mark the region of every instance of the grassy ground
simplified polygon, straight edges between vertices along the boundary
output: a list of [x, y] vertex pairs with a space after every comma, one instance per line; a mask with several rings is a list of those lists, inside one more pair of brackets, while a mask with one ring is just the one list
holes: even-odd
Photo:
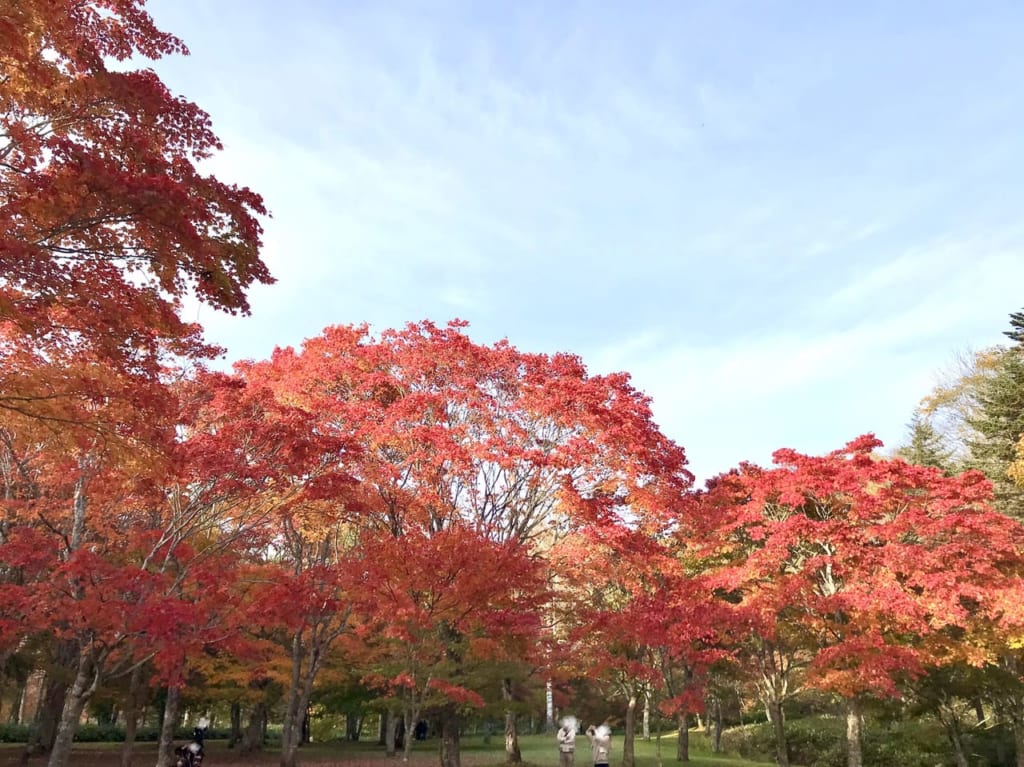
[[[301, 764], [313, 767], [385, 767], [388, 763], [401, 764], [400, 758], [388, 759], [381, 748], [369, 742], [350, 743], [311, 744], [302, 748], [300, 754]], [[208, 741], [204, 767], [238, 767], [278, 764], [278, 752], [272, 748], [261, 754], [243, 756], [227, 749], [224, 741]], [[469, 736], [462, 739], [462, 767], [496, 767], [504, 763], [503, 739], [498, 735], [485, 744], [481, 736]], [[115, 767], [119, 766], [120, 748], [118, 744], [84, 743], [75, 745], [71, 760], [71, 767]], [[521, 736], [520, 742], [524, 763], [529, 767], [556, 767], [558, 763], [557, 745], [552, 735]], [[675, 761], [675, 733], [671, 737], [663, 736], [659, 754], [656, 740], [646, 741], [637, 738], [635, 747], [637, 767], [673, 767], [679, 763]], [[740, 759], [713, 755], [701, 749], [699, 742], [692, 745], [690, 767], [751, 767], [764, 764]], [[412, 758], [420, 767], [428, 767], [438, 762], [437, 739], [414, 743]], [[134, 764], [138, 767], [151, 767], [155, 762], [156, 745], [151, 742], [136, 745]], [[24, 748], [15, 744], [1, 744], [0, 749], [0, 765], [16, 765]], [[578, 744], [577, 767], [589, 767], [589, 748], [585, 739]], [[612, 765], [620, 764], [622, 742], [621, 735], [613, 733]], [[30, 767], [39, 767], [46, 763], [41, 758], [29, 762]]]
[[[661, 738], [660, 754], [656, 738], [646, 742], [638, 737], [634, 746], [637, 767], [674, 767], [680, 763], [675, 760], [676, 746], [676, 736], [674, 732]], [[527, 736], [519, 739], [524, 761], [539, 767], [557, 767], [558, 755], [553, 736]], [[703, 739], [691, 733], [690, 767], [750, 767], [763, 764], [732, 757], [726, 757], [712, 754], [701, 747]], [[590, 767], [590, 749], [585, 737], [577, 740], [576, 767]], [[613, 766], [621, 763], [622, 749], [622, 734], [613, 732], [611, 762]], [[503, 740], [498, 736], [496, 747], [496, 763], [504, 762]]]

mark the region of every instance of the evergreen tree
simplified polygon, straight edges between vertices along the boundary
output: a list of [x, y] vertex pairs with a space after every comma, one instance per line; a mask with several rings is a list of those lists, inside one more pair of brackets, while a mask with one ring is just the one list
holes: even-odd
[[915, 412], [908, 426], [909, 432], [909, 442], [896, 451], [897, 456], [910, 463], [938, 468], [949, 474], [953, 473], [953, 464], [952, 451], [945, 446], [942, 436], [935, 429], [928, 418], [920, 412]]
[[1022, 311], [1011, 313], [1010, 318], [1011, 330], [1003, 332], [1005, 335], [1014, 341], [1019, 345], [1024, 345], [1024, 309]]
[[1011, 314], [1011, 330], [1005, 334], [1019, 343], [1003, 352], [994, 375], [981, 381], [977, 395], [978, 408], [968, 422], [976, 434], [969, 442], [971, 466], [984, 472], [994, 484], [997, 507], [1005, 513], [1024, 520], [1024, 488], [1014, 482], [1008, 472], [1018, 457], [1017, 447], [1024, 433], [1024, 311]]

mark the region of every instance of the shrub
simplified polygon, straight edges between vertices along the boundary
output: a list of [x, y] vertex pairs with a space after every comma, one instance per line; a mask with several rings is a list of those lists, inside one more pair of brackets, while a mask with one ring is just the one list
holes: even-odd
[[973, 730], [964, 734], [965, 749], [969, 755], [970, 764], [985, 765], [989, 767], [1012, 767], [1016, 766], [1014, 739], [1012, 731], [1006, 725], [1000, 725], [995, 727]]
[[[80, 726], [75, 735], [75, 742], [104, 742], [123, 743], [125, 737], [124, 728], [116, 725], [87, 723]], [[35, 731], [35, 725], [0, 724], [0, 743], [27, 743]], [[138, 730], [136, 736], [136, 742], [156, 742], [159, 737], [159, 727], [145, 727]], [[219, 730], [209, 729], [206, 736], [207, 739], [227, 739], [231, 733], [227, 730]], [[192, 732], [191, 728], [181, 728], [175, 732], [175, 741], [191, 741]]]
[[75, 735], [75, 741], [80, 742], [124, 742], [124, 728], [111, 724], [94, 724], [88, 723], [80, 725]]
[[5, 723], [0, 725], [0, 742], [5, 743], [27, 743], [33, 731], [32, 727], [28, 725], [14, 724]]
[[[867, 720], [862, 735], [862, 746], [865, 765], [880, 767], [894, 765], [901, 767], [933, 767], [952, 763], [951, 749], [941, 727], [933, 722], [916, 720], [881, 724]], [[813, 717], [786, 722], [786, 732], [791, 762], [808, 767], [845, 767], [847, 761], [846, 750], [845, 719], [838, 717]], [[775, 752], [774, 734], [768, 722], [730, 730], [723, 734], [723, 749], [745, 758], [773, 761]], [[1012, 745], [999, 752], [998, 735], [986, 730], [986, 734], [974, 733], [969, 740], [969, 753], [991, 755], [989, 761], [971, 761], [977, 763], [1001, 767], [1003, 762], [995, 760], [995, 753], [1013, 754]]]

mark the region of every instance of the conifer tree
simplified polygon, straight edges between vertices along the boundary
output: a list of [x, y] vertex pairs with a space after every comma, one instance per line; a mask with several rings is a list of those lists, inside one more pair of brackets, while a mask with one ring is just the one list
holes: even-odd
[[1024, 433], [1024, 312], [1011, 313], [1011, 330], [1004, 333], [1018, 343], [1003, 352], [994, 375], [982, 380], [977, 395], [978, 407], [969, 422], [975, 433], [969, 443], [971, 467], [981, 469], [992, 481], [995, 488], [996, 505], [1003, 512], [1018, 518], [1024, 518], [1024, 487], [1015, 482], [1010, 469], [1019, 458], [1018, 447]]
[[1022, 311], [1011, 313], [1010, 318], [1011, 330], [1003, 332], [1004, 334], [1019, 345], [1024, 346], [1024, 309]]
[[908, 426], [909, 432], [909, 442], [896, 451], [897, 456], [908, 462], [913, 464], [938, 468], [949, 474], [953, 473], [953, 462], [952, 451], [946, 447], [942, 436], [934, 427], [928, 417], [920, 412], [915, 412]]

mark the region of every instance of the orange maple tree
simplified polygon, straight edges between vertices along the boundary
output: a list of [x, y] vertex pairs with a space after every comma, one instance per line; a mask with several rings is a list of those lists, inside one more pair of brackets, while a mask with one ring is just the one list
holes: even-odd
[[34, 354], [49, 364], [84, 355], [102, 366], [138, 376], [155, 376], [166, 353], [194, 356], [213, 352], [200, 342], [196, 328], [180, 319], [177, 302], [191, 292], [207, 304], [232, 312], [247, 312], [246, 287], [272, 279], [259, 256], [263, 203], [257, 194], [203, 173], [196, 165], [221, 147], [206, 114], [193, 103], [171, 94], [152, 69], [128, 69], [127, 62], [136, 57], [154, 58], [187, 51], [180, 40], [156, 28], [140, 0], [25, 0], [4, 5], [0, 15], [0, 259], [0, 405], [46, 418], [53, 399], [80, 395], [74, 378], [65, 381], [52, 369], [35, 382], [30, 375], [10, 376], [12, 356]]
[[[433, 536], [464, 528], [484, 541], [535, 552], [574, 526], [643, 514], [646, 526], [656, 530], [668, 507], [690, 483], [683, 451], [664, 437], [653, 422], [647, 400], [631, 387], [627, 375], [591, 376], [576, 356], [525, 354], [504, 341], [488, 346], [471, 342], [460, 321], [443, 328], [425, 321], [373, 337], [365, 326], [331, 327], [299, 349], [278, 349], [269, 361], [240, 364], [238, 374], [271, 390], [279, 401], [315, 415], [315, 434], [340, 440], [353, 449], [349, 471], [358, 486], [344, 496], [347, 523], [369, 535], [390, 536], [410, 553]], [[541, 599], [525, 600], [529, 612], [545, 609]], [[511, 680], [501, 682], [505, 696], [510, 693]], [[505, 735], [514, 750], [514, 729]]]
[[[313, 430], [306, 414], [250, 391], [227, 375], [203, 373], [175, 388], [177, 410], [170, 410], [162, 427], [151, 425], [154, 434], [174, 435], [158, 450], [128, 450], [120, 440], [102, 440], [84, 430], [69, 429], [56, 434], [39, 421], [19, 419], [18, 427], [35, 426], [35, 431], [3, 431], [5, 455], [20, 465], [19, 472], [6, 478], [5, 498], [0, 503], [0, 561], [6, 562], [2, 588], [7, 600], [0, 625], [0, 648], [16, 647], [26, 636], [52, 636], [65, 647], [72, 678], [49, 758], [53, 767], [64, 764], [84, 706], [104, 682], [145, 662], [157, 671], [157, 678], [176, 693], [196, 656], [213, 648], [230, 645], [238, 639], [246, 616], [237, 608], [240, 566], [252, 561], [275, 534], [270, 521], [301, 498], [303, 487], [293, 487], [290, 478], [313, 473], [321, 458], [309, 448]], [[110, 399], [104, 418], [111, 423], [123, 417]], [[173, 695], [166, 710], [167, 721], [177, 723]], [[161, 746], [169, 753], [173, 726]]]
[[484, 684], [499, 682], [493, 676], [503, 662], [521, 662], [526, 648], [540, 636], [541, 616], [536, 607], [544, 602], [546, 587], [542, 563], [515, 542], [496, 542], [461, 522], [456, 522], [439, 531], [415, 530], [400, 538], [369, 531], [360, 549], [365, 553], [358, 565], [367, 575], [368, 616], [362, 636], [362, 662], [367, 682], [401, 707], [405, 723], [405, 757], [409, 757], [415, 724], [426, 710], [442, 716], [442, 760], [458, 762], [459, 724], [461, 711], [484, 706]]

